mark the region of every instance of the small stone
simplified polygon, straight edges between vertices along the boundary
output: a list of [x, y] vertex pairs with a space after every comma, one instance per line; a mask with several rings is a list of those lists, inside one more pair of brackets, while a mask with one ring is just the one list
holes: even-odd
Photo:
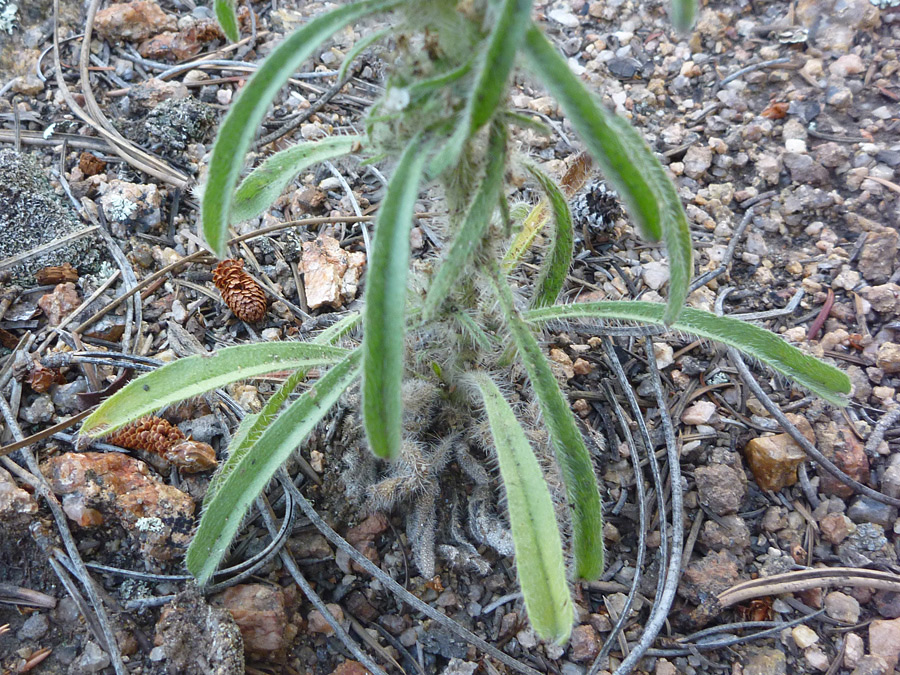
[[837, 591], [827, 593], [824, 601], [824, 605], [827, 616], [838, 621], [849, 624], [853, 624], [857, 623], [860, 613], [860, 603], [853, 597]]
[[150, 0], [136, 0], [133, 2], [112, 4], [108, 7], [97, 12], [95, 18], [94, 27], [98, 36], [114, 42], [127, 41], [140, 41], [164, 31], [177, 29], [177, 22], [175, 18], [162, 10], [157, 3]]
[[706, 597], [717, 594], [734, 585], [739, 579], [737, 558], [730, 551], [720, 551], [714, 553], [710, 553], [700, 560], [689, 564], [684, 572], [682, 582], [679, 586], [678, 593], [697, 605]]
[[46, 614], [42, 613], [36, 613], [27, 618], [22, 626], [16, 634], [16, 637], [20, 640], [37, 640], [44, 636], [49, 629], [49, 621]]
[[[326, 635], [330, 635], [334, 634], [334, 630], [319, 610], [312, 610], [308, 617], [308, 631], [311, 633], [318, 633]], [[341, 607], [336, 604], [327, 604], [326, 607], [339, 623], [344, 622], [344, 615]]]
[[716, 515], [725, 515], [736, 513], [742, 502], [745, 492], [744, 484], [736, 471], [730, 467], [723, 464], [713, 464], [713, 465], [698, 467], [695, 472], [695, 478], [701, 503], [706, 504]]
[[643, 279], [646, 285], [653, 290], [657, 290], [663, 286], [669, 279], [670, 273], [669, 267], [667, 263], [658, 261], [651, 261], [643, 265], [642, 272]]
[[744, 453], [750, 468], [759, 487], [764, 490], [778, 491], [785, 487], [794, 485], [797, 481], [797, 468], [806, 460], [806, 454], [786, 432], [772, 436], [767, 436], [751, 439], [745, 447]]
[[231, 614], [241, 633], [245, 651], [261, 655], [282, 652], [285, 648], [285, 629], [287, 624], [284, 592], [265, 584], [240, 584], [227, 589], [221, 595], [221, 604]]
[[687, 151], [683, 160], [685, 175], [691, 178], [698, 179], [709, 169], [712, 163], [712, 150], [710, 147], [701, 145], [693, 145]]
[[896, 314], [900, 313], [900, 286], [894, 283], [889, 283], [862, 288], [859, 293], [871, 306], [877, 312], [888, 314]]
[[852, 675], [887, 675], [891, 670], [886, 660], [879, 656], [868, 655], [861, 658], [851, 674]]
[[110, 664], [110, 658], [106, 652], [97, 644], [93, 642], [88, 642], [85, 647], [82, 653], [73, 665], [73, 671], [80, 673], [93, 673], [101, 671]]
[[847, 668], [855, 668], [864, 655], [864, 641], [857, 633], [848, 633], [845, 638], [846, 644], [844, 655], [844, 666]]
[[675, 665], [666, 659], [659, 659], [656, 664], [654, 672], [654, 675], [678, 675], [678, 671]]
[[900, 653], [900, 619], [884, 620], [879, 619], [873, 621], [869, 626], [869, 652], [874, 656], [879, 656], [884, 659], [888, 666], [888, 671], [892, 670], [897, 664]]
[[574, 661], [580, 663], [591, 661], [595, 658], [600, 648], [600, 641], [596, 632], [590, 624], [585, 624], [574, 627], [570, 639], [570, 658]]
[[565, 9], [554, 9], [549, 12], [548, 17], [552, 20], [568, 28], [576, 28], [581, 24], [577, 16], [571, 12]]
[[855, 75], [865, 70], [865, 65], [861, 57], [855, 54], [844, 54], [829, 66], [829, 72], [838, 77], [845, 78], [850, 75]]
[[737, 515], [728, 515], [720, 518], [721, 523], [713, 520], [707, 520], [703, 525], [700, 538], [701, 543], [709, 549], [714, 550], [728, 550], [736, 555], [740, 555], [750, 547], [751, 543], [749, 529], [743, 519]]
[[684, 411], [681, 418], [683, 423], [689, 425], [699, 425], [709, 423], [716, 411], [716, 405], [709, 401], [699, 401], [688, 408]]
[[340, 243], [335, 238], [325, 235], [321, 235], [314, 240], [302, 243], [303, 254], [301, 263], [308, 305], [312, 310], [327, 305], [338, 308], [356, 297], [363, 266], [366, 260], [365, 254], [361, 252], [347, 252], [340, 247]]
[[808, 665], [815, 670], [821, 671], [825, 671], [828, 669], [830, 662], [829, 658], [822, 649], [816, 646], [812, 646], [804, 651], [804, 657]]
[[787, 671], [786, 658], [784, 653], [778, 649], [768, 648], [759, 648], [753, 650], [751, 654], [744, 664], [743, 671], [743, 675], [786, 675]]
[[653, 349], [656, 362], [657, 368], [661, 370], [669, 366], [674, 362], [673, 355], [674, 355], [673, 348], [668, 343], [653, 343]]
[[900, 372], [900, 344], [889, 342], [885, 342], [880, 346], [876, 355], [876, 363], [877, 367], [881, 368], [885, 373], [892, 374]]
[[900, 618], [900, 592], [894, 592], [885, 590], [881, 590], [875, 593], [874, 600], [876, 609], [881, 616], [887, 619], [895, 619]]
[[827, 183], [829, 179], [829, 174], [827, 170], [812, 157], [809, 154], [786, 152], [783, 158], [784, 165], [791, 173], [791, 177], [794, 182], [804, 184], [819, 185], [823, 185]]
[[360, 663], [354, 660], [347, 660], [338, 665], [331, 673], [331, 675], [369, 675], [369, 671]]
[[577, 357], [573, 365], [573, 370], [575, 374], [583, 376], [588, 375], [594, 370], [594, 366], [588, 361], [584, 359]]
[[819, 638], [815, 631], [805, 625], [801, 624], [792, 628], [792, 636], [795, 643], [800, 649], [805, 649], [818, 642]]
[[877, 284], [883, 284], [887, 282], [892, 274], [898, 248], [898, 241], [900, 234], [894, 229], [886, 228], [880, 231], [870, 232], [861, 250], [858, 266], [860, 273], [870, 282]]
[[874, 523], [887, 528], [891, 527], [896, 519], [898, 513], [897, 508], [863, 495], [856, 498], [848, 509], [847, 514], [851, 520], [857, 523]]
[[[848, 428], [843, 427], [833, 433], [831, 429], [824, 431], [820, 442], [826, 440], [831, 444], [832, 460], [837, 467], [856, 481], [866, 484], [869, 479], [869, 463], [863, 446]], [[854, 490], [823, 470], [819, 467], [818, 472], [820, 476], [820, 491], [825, 494], [847, 498], [854, 494]]]
[[38, 301], [38, 305], [46, 316], [51, 326], [57, 326], [76, 308], [80, 305], [81, 299], [74, 283], [70, 282], [57, 284], [53, 291], [42, 296]]

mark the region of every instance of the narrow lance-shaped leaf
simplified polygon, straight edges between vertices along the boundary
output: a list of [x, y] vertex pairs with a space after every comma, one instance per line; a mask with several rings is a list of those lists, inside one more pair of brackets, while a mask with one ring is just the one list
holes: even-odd
[[502, 311], [537, 398], [566, 489], [573, 528], [573, 542], [576, 576], [581, 579], [594, 580], [602, 574], [604, 561], [602, 533], [602, 508], [596, 478], [590, 457], [569, 405], [563, 394], [546, 358], [533, 334], [515, 309], [511, 291], [497, 270], [494, 282]]
[[240, 176], [246, 154], [269, 105], [281, 87], [305, 60], [310, 57], [319, 45], [339, 29], [369, 14], [389, 9], [397, 4], [400, 0], [363, 0], [336, 9], [313, 20], [293, 33], [277, 47], [241, 90], [225, 117], [219, 130], [210, 161], [208, 178], [203, 193], [201, 212], [204, 236], [216, 255], [223, 258], [231, 217], [232, 195]]
[[379, 457], [392, 458], [399, 452], [401, 437], [402, 405], [401, 387], [404, 365], [406, 283], [410, 254], [409, 239], [420, 182], [427, 154], [420, 138], [416, 136], [405, 150], [389, 182], [385, 196], [378, 213], [366, 281], [363, 353], [363, 419], [370, 448]]
[[[253, 445], [276, 417], [280, 409], [294, 391], [306, 378], [309, 369], [300, 368], [290, 375], [270, 397], [259, 413], [245, 415], [230, 442], [227, 459], [210, 481], [204, 500], [208, 504], [232, 470], [239, 465], [244, 455]], [[312, 344], [330, 345], [334, 343], [358, 324], [361, 317], [357, 312], [347, 316], [321, 332], [313, 339]]]
[[682, 307], [692, 271], [692, 254], [688, 224], [678, 194], [659, 161], [635, 129], [624, 119], [598, 105], [591, 94], [569, 68], [564, 58], [538, 29], [532, 25], [526, 35], [526, 53], [530, 70], [535, 72], [558, 102], [604, 174], [616, 189], [645, 236], [653, 240], [664, 238], [670, 260], [670, 287], [666, 322], [673, 321]]
[[316, 142], [300, 143], [280, 151], [269, 157], [242, 181], [234, 196], [230, 222], [235, 223], [255, 217], [270, 207], [286, 188], [300, 173], [311, 165], [357, 151], [366, 139], [360, 135], [330, 137]]
[[240, 38], [238, 22], [235, 5], [235, 0], [214, 0], [214, 11], [219, 24], [228, 39], [232, 42], [237, 42]]
[[539, 464], [520, 424], [495, 383], [486, 374], [480, 373], [473, 376], [482, 395], [497, 453], [499, 467], [505, 490], [516, 561], [516, 569], [530, 623], [540, 638], [560, 644], [568, 640], [574, 620], [574, 611], [567, 582], [561, 541], [551, 497]]
[[176, 360], [134, 380], [101, 404], [84, 422], [80, 432], [94, 437], [106, 434], [132, 421], [169, 405], [231, 383], [279, 370], [291, 370], [332, 364], [344, 357], [348, 351], [336, 347], [295, 342], [278, 342], [227, 347], [208, 355], [198, 355]]
[[[547, 197], [542, 197], [526, 216], [522, 226], [512, 243], [503, 260], [503, 273], [509, 273], [515, 265], [532, 245], [537, 235], [546, 224], [550, 216], [550, 211]], [[560, 182], [564, 196], [570, 200], [584, 185], [590, 176], [593, 164], [590, 154], [581, 151], [574, 159]]]
[[360, 356], [358, 349], [332, 368], [314, 385], [278, 416], [228, 474], [219, 486], [213, 498], [207, 502], [196, 533], [187, 551], [186, 565], [200, 584], [204, 584], [216, 570], [251, 504], [262, 491], [278, 469], [314, 429], [358, 375]]
[[549, 248], [545, 254], [535, 286], [536, 290], [533, 298], [532, 307], [543, 307], [554, 303], [563, 287], [572, 259], [574, 247], [574, 230], [570, 210], [565, 196], [554, 181], [532, 164], [528, 164], [527, 169], [540, 184], [548, 199], [551, 212], [553, 216], [554, 228]]
[[687, 33], [693, 26], [696, 14], [697, 4], [697, 0], [671, 0], [670, 10], [672, 22], [677, 31], [681, 33]]
[[508, 78], [518, 51], [529, 25], [533, 0], [503, 0], [476, 71], [472, 88], [463, 115], [455, 132], [429, 166], [429, 174], [434, 177], [457, 162], [466, 141], [490, 120], [506, 91]]
[[[670, 328], [717, 341], [733, 347], [757, 359], [833, 404], [846, 406], [847, 400], [840, 394], [850, 393], [850, 379], [840, 370], [800, 351], [774, 333], [742, 320], [719, 316], [700, 310], [685, 308]], [[660, 325], [664, 323], [665, 308], [662, 304], [636, 301], [607, 301], [562, 305], [532, 310], [524, 315], [529, 322], [542, 322], [558, 320], [626, 320]]]
[[507, 134], [503, 124], [494, 124], [492, 128], [486, 155], [488, 160], [484, 176], [461, 225], [434, 277], [425, 300], [423, 310], [423, 320], [430, 320], [440, 310], [441, 306], [454, 287], [479, 246], [488, 228], [503, 185], [505, 167]]

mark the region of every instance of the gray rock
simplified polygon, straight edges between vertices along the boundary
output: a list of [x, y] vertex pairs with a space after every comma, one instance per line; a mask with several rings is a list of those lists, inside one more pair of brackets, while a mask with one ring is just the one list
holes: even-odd
[[849, 157], [849, 152], [844, 144], [833, 142], [826, 142], [814, 148], [813, 153], [816, 159], [824, 166], [830, 168], [835, 168], [841, 165], [847, 161]]
[[881, 616], [888, 619], [893, 619], [900, 618], [900, 593], [883, 590], [876, 593], [874, 599], [876, 609]]
[[79, 377], [74, 381], [67, 384], [56, 386], [51, 392], [51, 399], [58, 412], [62, 414], [70, 414], [82, 411], [81, 402], [77, 394], [87, 392], [87, 379], [84, 377]]
[[40, 638], [46, 634], [49, 629], [49, 621], [46, 614], [42, 613], [38, 613], [28, 617], [16, 635], [19, 640], [35, 640]]
[[897, 517], [897, 508], [872, 499], [865, 496], [859, 496], [853, 502], [848, 509], [847, 514], [855, 523], [874, 523], [887, 528], [891, 526]]
[[622, 79], [631, 79], [641, 69], [642, 65], [638, 60], [632, 57], [625, 58], [613, 58], [606, 64], [611, 74]]
[[36, 424], [48, 422], [52, 419], [55, 412], [51, 397], [45, 394], [37, 397], [33, 403], [22, 411], [22, 417], [28, 422], [32, 424]]
[[869, 281], [875, 284], [882, 284], [888, 281], [892, 273], [900, 237], [897, 231], [889, 228], [869, 233], [861, 252], [858, 265], [860, 273]]
[[868, 655], [861, 658], [859, 662], [850, 675], [887, 675], [889, 667], [886, 660], [879, 656]]
[[849, 624], [854, 624], [858, 621], [860, 613], [860, 603], [853, 597], [843, 593], [836, 591], [828, 593], [824, 599], [824, 603], [826, 614], [833, 619]]
[[709, 146], [693, 145], [687, 151], [683, 160], [684, 168], [684, 172], [688, 177], [696, 179], [703, 175], [712, 163], [712, 150]]
[[875, 156], [876, 160], [885, 164], [891, 167], [895, 167], [900, 166], [900, 151], [894, 150], [882, 150], [877, 152]]
[[93, 642], [88, 642], [85, 647], [82, 653], [69, 670], [72, 675], [79, 675], [98, 672], [110, 665], [110, 657], [100, 646]]
[[743, 664], [743, 668], [744, 675], [786, 675], [787, 670], [785, 653], [777, 649], [767, 648], [761, 648], [753, 650]]
[[825, 184], [828, 180], [828, 171], [812, 157], [807, 154], [788, 152], [783, 157], [784, 166], [790, 171], [792, 180], [797, 183], [812, 184]]
[[900, 465], [892, 465], [885, 470], [882, 479], [881, 489], [883, 493], [890, 497], [895, 498], [900, 497]]
[[745, 487], [737, 472], [730, 467], [722, 464], [699, 467], [695, 472], [695, 478], [701, 503], [707, 505], [716, 515], [727, 515], [736, 513], [742, 502], [745, 492]]

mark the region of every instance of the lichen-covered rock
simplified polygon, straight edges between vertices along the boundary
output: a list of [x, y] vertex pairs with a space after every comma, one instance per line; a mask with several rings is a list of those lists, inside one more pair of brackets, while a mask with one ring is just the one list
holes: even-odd
[[[70, 206], [57, 195], [39, 164], [31, 155], [4, 148], [0, 152], [0, 233], [0, 260], [18, 255], [79, 231], [85, 227]], [[96, 272], [101, 256], [102, 247], [94, 236], [86, 236], [39, 255], [30, 257], [12, 269], [14, 282], [26, 286], [35, 286], [34, 274], [45, 267], [77, 261], [78, 268], [84, 274]]]
[[134, 234], [134, 228], [141, 232], [153, 231], [161, 223], [161, 194], [155, 184], [139, 184], [113, 179], [103, 187], [103, 192], [99, 201], [110, 224], [113, 235], [122, 238]]
[[55, 494], [61, 495], [63, 508], [70, 519], [85, 527], [101, 525], [107, 517], [119, 522], [140, 547], [142, 553], [158, 561], [165, 561], [182, 555], [190, 540], [193, 524], [194, 502], [187, 494], [156, 479], [144, 462], [119, 453], [68, 453], [51, 458], [41, 464], [41, 469]]

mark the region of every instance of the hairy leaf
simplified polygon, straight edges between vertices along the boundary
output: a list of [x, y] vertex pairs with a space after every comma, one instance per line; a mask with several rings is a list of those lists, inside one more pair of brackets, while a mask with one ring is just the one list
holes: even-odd
[[482, 395], [497, 453], [500, 471], [506, 493], [510, 524], [515, 551], [517, 573], [531, 625], [540, 638], [560, 644], [565, 643], [570, 635], [574, 619], [574, 611], [567, 583], [561, 539], [556, 521], [553, 503], [539, 464], [522, 427], [495, 383], [484, 372], [473, 375]]
[[490, 120], [507, 89], [507, 82], [517, 52], [521, 45], [529, 25], [533, 0], [502, 0], [484, 52], [476, 70], [473, 86], [457, 128], [451, 138], [429, 165], [429, 174], [434, 177], [457, 162], [466, 140], [470, 138]]
[[616, 189], [645, 236], [653, 240], [664, 238], [670, 260], [670, 287], [666, 323], [673, 321], [683, 305], [692, 271], [692, 253], [688, 225], [678, 194], [659, 161], [635, 129], [624, 119], [598, 105], [588, 90], [570, 70], [565, 60], [541, 32], [533, 25], [526, 34], [526, 52], [530, 69], [538, 75], [551, 94], [555, 97], [605, 175]]
[[529, 378], [549, 432], [553, 449], [566, 487], [572, 523], [576, 578], [591, 580], [599, 578], [603, 571], [604, 559], [602, 533], [602, 514], [600, 498], [592, 462], [570, 407], [537, 341], [514, 307], [512, 293], [497, 271], [495, 286], [502, 311]]
[[243, 180], [235, 193], [231, 215], [231, 222], [235, 223], [252, 218], [264, 212], [280, 197], [284, 190], [300, 173], [311, 165], [353, 152], [363, 144], [365, 137], [352, 135], [329, 137], [316, 142], [300, 143], [280, 151], [269, 157]]
[[214, 11], [219, 24], [228, 39], [232, 42], [237, 42], [240, 38], [239, 27], [234, 0], [214, 0]]
[[369, 14], [387, 10], [398, 4], [399, 0], [362, 0], [338, 8], [313, 20], [293, 33], [274, 50], [240, 91], [220, 126], [211, 157], [208, 177], [203, 193], [201, 211], [204, 236], [216, 255], [224, 257], [231, 215], [232, 196], [239, 179], [245, 156], [268, 107], [282, 86], [317, 47], [339, 29]]
[[364, 316], [363, 367], [363, 395], [362, 404], [364, 424], [371, 449], [378, 457], [393, 458], [399, 452], [401, 437], [402, 406], [401, 385], [404, 369], [406, 283], [410, 254], [409, 239], [419, 187], [427, 154], [417, 136], [404, 151], [390, 181], [378, 213], [367, 275]]
[[574, 247], [574, 230], [571, 213], [565, 196], [555, 182], [531, 163], [526, 168], [539, 183], [546, 194], [553, 217], [554, 229], [549, 248], [545, 254], [535, 286], [536, 290], [533, 299], [532, 306], [541, 307], [554, 304], [563, 286], [571, 264]]
[[186, 566], [202, 586], [216, 570], [251, 504], [262, 491], [278, 469], [305, 439], [358, 376], [360, 356], [359, 350], [355, 350], [338, 363], [273, 421], [248, 451], [235, 458], [226, 478], [221, 482], [212, 499], [207, 503], [196, 533], [187, 551]]
[[487, 153], [488, 162], [484, 176], [472, 200], [467, 213], [433, 279], [423, 306], [423, 319], [427, 321], [434, 317], [472, 259], [475, 252], [480, 245], [488, 228], [502, 188], [505, 169], [507, 135], [505, 127], [496, 123], [492, 128]]
[[[309, 369], [301, 368], [290, 375], [270, 397], [259, 413], [245, 415], [231, 440], [228, 450], [228, 459], [210, 481], [204, 500], [208, 504], [233, 468], [239, 464], [242, 457], [255, 443], [276, 417], [280, 409], [294, 391], [306, 378]], [[313, 339], [312, 344], [330, 345], [337, 341], [358, 324], [361, 317], [358, 313], [352, 313], [321, 332]]]
[[291, 370], [332, 364], [346, 356], [347, 351], [336, 347], [297, 342], [275, 342], [227, 347], [208, 355], [199, 355], [178, 359], [134, 380], [101, 404], [83, 423], [81, 433], [94, 437], [106, 434], [132, 421], [169, 405], [231, 383], [279, 370]]
[[[736, 348], [748, 355], [757, 359], [833, 404], [846, 406], [847, 400], [840, 394], [850, 393], [850, 379], [838, 369], [800, 351], [772, 332], [738, 319], [717, 316], [701, 310], [686, 308], [672, 325], [672, 329], [715, 340]], [[531, 310], [524, 315], [529, 322], [543, 322], [557, 320], [626, 320], [655, 324], [664, 324], [665, 305], [638, 301], [606, 301], [563, 305]]]

